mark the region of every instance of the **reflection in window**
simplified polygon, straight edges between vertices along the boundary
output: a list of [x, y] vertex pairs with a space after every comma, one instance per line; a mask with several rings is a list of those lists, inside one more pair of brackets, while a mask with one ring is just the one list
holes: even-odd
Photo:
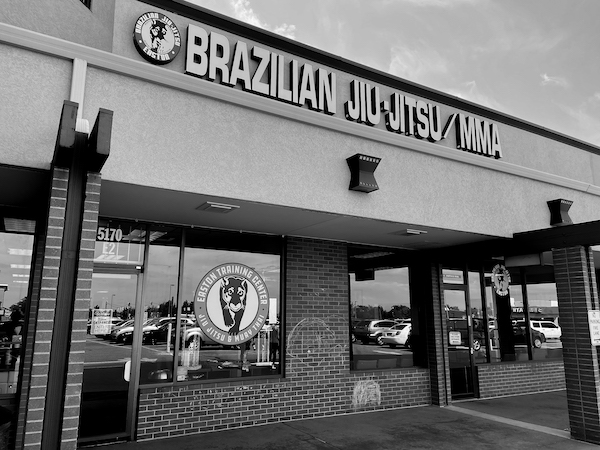
[[0, 395], [15, 394], [17, 389], [25, 312], [28, 299], [28, 290], [32, 256], [33, 236], [7, 233], [0, 233]]
[[[144, 324], [142, 330], [142, 348], [140, 374], [140, 384], [168, 382], [173, 380], [174, 350], [175, 344], [177, 317], [177, 293], [181, 236], [181, 231], [177, 229], [159, 228], [153, 228], [150, 235], [150, 243], [148, 257], [148, 264], [145, 274], [145, 282], [142, 299]], [[182, 314], [179, 319], [182, 325], [193, 323], [193, 319], [186, 314]]]
[[562, 333], [559, 322], [558, 303], [556, 290], [556, 286], [554, 282], [546, 282], [534, 284], [529, 282], [528, 276], [527, 293], [529, 308], [530, 331], [533, 337], [537, 338], [532, 346], [534, 360], [553, 358], [562, 358]]
[[490, 339], [489, 335], [491, 330], [491, 325], [488, 319], [487, 327], [485, 314], [481, 292], [481, 284], [479, 272], [468, 272], [469, 291], [471, 314], [473, 326], [473, 343], [474, 359], [476, 363], [483, 363], [487, 362], [488, 343]]
[[126, 429], [126, 420], [128, 393], [128, 376], [131, 370], [129, 365], [132, 359], [132, 348], [135, 311], [139, 269], [143, 263], [146, 226], [124, 221], [100, 219], [98, 223], [92, 280], [84, 364], [79, 427], [79, 439], [85, 439], [101, 435], [124, 433]]
[[[176, 381], [191, 381], [281, 374], [280, 333], [280, 244], [277, 239], [244, 237], [241, 241], [238, 235], [215, 232], [187, 233], [180, 304], [189, 314], [185, 315], [186, 323], [181, 323], [179, 338], [179, 353], [176, 375]], [[215, 249], [226, 242], [232, 250]], [[277, 253], [262, 253], [269, 250]]]
[[400, 368], [413, 366], [413, 357], [411, 347], [411, 337], [412, 323], [408, 267], [388, 268], [374, 268], [379, 253], [353, 253], [350, 249], [350, 302], [352, 350], [351, 355], [352, 369], [357, 370]]
[[[552, 266], [532, 266], [521, 268], [510, 268], [512, 282], [509, 289], [510, 301], [510, 318], [513, 334], [514, 360], [520, 361], [527, 360], [542, 360], [558, 358], [562, 358], [562, 347], [557, 295]], [[494, 328], [490, 328], [490, 362], [501, 361], [500, 343], [497, 331], [497, 325], [494, 318]], [[488, 317], [495, 318], [494, 313], [497, 309], [494, 292], [490, 284], [489, 274], [486, 274]]]

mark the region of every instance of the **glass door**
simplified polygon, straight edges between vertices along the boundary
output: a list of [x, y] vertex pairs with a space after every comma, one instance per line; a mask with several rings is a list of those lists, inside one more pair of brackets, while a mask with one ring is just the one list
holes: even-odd
[[134, 432], [134, 421], [136, 416], [139, 363], [139, 341], [137, 335], [142, 323], [141, 306], [145, 245], [148, 239], [145, 227], [135, 224], [101, 219], [98, 224], [92, 281], [84, 365], [78, 442], [85, 444], [131, 439]]
[[108, 267], [95, 267], [93, 275], [91, 306], [86, 343], [79, 431], [79, 443], [114, 440], [131, 437], [132, 419], [136, 407], [134, 391], [130, 385], [133, 347], [134, 318], [141, 276], [135, 268], [117, 271]]
[[472, 319], [468, 312], [466, 291], [454, 289], [450, 290], [446, 289], [443, 292], [444, 297], [448, 337], [448, 351], [451, 382], [451, 389], [452, 399], [456, 399], [474, 396], [474, 368], [472, 359], [473, 353], [473, 344]]

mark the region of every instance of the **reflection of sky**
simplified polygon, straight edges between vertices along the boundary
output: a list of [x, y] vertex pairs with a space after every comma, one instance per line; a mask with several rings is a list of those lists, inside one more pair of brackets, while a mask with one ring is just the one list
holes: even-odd
[[444, 290], [444, 301], [445, 305], [452, 309], [462, 311], [466, 311], [466, 304], [465, 295], [464, 291], [458, 290]]
[[[213, 268], [223, 263], [231, 262], [240, 263], [253, 268], [264, 279], [271, 298], [279, 298], [280, 282], [280, 257], [276, 255], [269, 255], [229, 251], [186, 248], [185, 253], [182, 301], [193, 301], [195, 291], [202, 277]], [[173, 246], [150, 245], [149, 263], [145, 273], [143, 300], [145, 307], [152, 305], [156, 307], [172, 298], [177, 299], [179, 260], [179, 247]], [[113, 309], [135, 304], [135, 286], [135, 275], [96, 274], [94, 278], [91, 306], [110, 307], [112, 301]], [[127, 245], [121, 244], [114, 262], [136, 261], [140, 256], [137, 244], [131, 244], [131, 249], [127, 251]], [[97, 243], [96, 252], [97, 258], [102, 248], [101, 243]]]
[[410, 307], [410, 295], [408, 273], [408, 268], [398, 268], [396, 269], [391, 269], [375, 271], [375, 280], [359, 281], [355, 281], [354, 275], [351, 276], [351, 301], [353, 305], [362, 306], [380, 306], [387, 311], [394, 305], [402, 305]]
[[[33, 236], [7, 233], [0, 233], [0, 285], [8, 285], [8, 289], [4, 294], [4, 300], [2, 306], [7, 308], [16, 303], [28, 295], [28, 288], [30, 268], [32, 258], [31, 254], [33, 246]], [[2, 294], [0, 294], [0, 299], [2, 298]]]
[[124, 307], [130, 304], [133, 308], [135, 305], [135, 301], [137, 278], [135, 275], [120, 274], [94, 274], [92, 281], [92, 296], [90, 305], [93, 308], [98, 305], [101, 309], [109, 308], [116, 309]]

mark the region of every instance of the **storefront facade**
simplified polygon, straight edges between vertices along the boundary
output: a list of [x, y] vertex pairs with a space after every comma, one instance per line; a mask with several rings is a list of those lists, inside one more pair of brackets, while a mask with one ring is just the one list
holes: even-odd
[[[339, 58], [181, 2], [125, 0], [89, 3], [63, 0], [60, 15], [15, 4], [0, 13], [0, 51], [4, 60], [0, 136], [0, 205], [5, 227], [0, 231], [3, 356], [0, 360], [0, 405], [8, 418], [0, 426], [9, 448], [72, 448], [122, 440], [147, 440], [304, 418], [419, 405], [447, 405], [459, 399], [567, 389], [571, 400], [590, 401], [580, 380], [599, 378], [590, 311], [599, 310], [593, 246], [598, 244], [600, 149], [596, 147]], [[573, 437], [599, 443], [587, 417], [570, 410]]]

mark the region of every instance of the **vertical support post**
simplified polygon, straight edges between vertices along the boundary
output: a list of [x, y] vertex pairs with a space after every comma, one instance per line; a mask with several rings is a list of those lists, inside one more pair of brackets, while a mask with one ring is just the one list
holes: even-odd
[[597, 348], [592, 346], [588, 318], [588, 310], [598, 308], [598, 299], [593, 258], [588, 248], [579, 246], [553, 250], [556, 286], [558, 296], [560, 323], [562, 331], [563, 355], [564, 362], [571, 436], [576, 439], [600, 445], [600, 373]]
[[69, 174], [62, 247], [59, 265], [56, 305], [53, 330], [52, 342], [48, 367], [48, 390], [46, 398], [43, 430], [42, 435], [42, 450], [53, 450], [60, 447], [68, 358], [77, 279], [83, 210], [87, 177], [85, 154], [87, 136], [78, 133], [74, 149]]

